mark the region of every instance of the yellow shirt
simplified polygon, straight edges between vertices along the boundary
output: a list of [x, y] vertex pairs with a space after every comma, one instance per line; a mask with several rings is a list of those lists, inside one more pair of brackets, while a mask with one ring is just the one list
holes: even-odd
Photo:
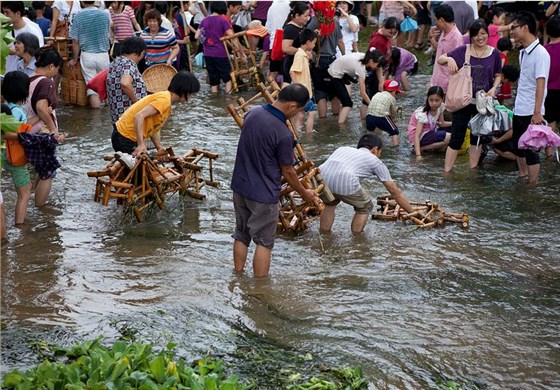
[[303, 85], [308, 89], [310, 97], [313, 97], [312, 82], [310, 72], [309, 60], [306, 53], [302, 48], [298, 48], [298, 49], [294, 57], [293, 63], [290, 69], [290, 71], [294, 73], [294, 77], [292, 77], [292, 82], [299, 83]]
[[115, 124], [119, 133], [130, 140], [137, 141], [136, 132], [134, 126], [134, 119], [137, 114], [148, 105], [152, 105], [158, 112], [158, 113], [145, 119], [144, 133], [143, 135], [144, 139], [150, 138], [162, 128], [171, 113], [171, 92], [167, 91], [163, 91], [146, 96], [135, 103], [126, 110]]

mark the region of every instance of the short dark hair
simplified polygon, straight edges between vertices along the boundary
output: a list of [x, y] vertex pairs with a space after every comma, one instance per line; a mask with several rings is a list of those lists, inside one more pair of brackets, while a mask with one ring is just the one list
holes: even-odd
[[193, 94], [199, 92], [200, 88], [200, 83], [196, 77], [191, 73], [187, 71], [180, 71], [173, 77], [168, 88], [168, 91], [174, 93], [179, 96], [187, 99], [189, 94]]
[[375, 147], [379, 148], [377, 149], [382, 149], [383, 145], [382, 142], [381, 137], [377, 135], [372, 133], [370, 133], [362, 135], [358, 142], [357, 148], [359, 149], [365, 147], [369, 149], [370, 150]]
[[51, 64], [57, 67], [61, 65], [62, 59], [58, 52], [54, 48], [49, 46], [45, 46], [40, 48], [35, 55], [36, 61], [36, 67], [45, 67], [51, 65]]
[[454, 21], [454, 12], [452, 7], [447, 4], [442, 4], [440, 5], [435, 7], [434, 12], [435, 18], [438, 19], [442, 18], [445, 22], [449, 23], [453, 23]]
[[281, 90], [278, 95], [278, 101], [283, 102], [296, 102], [299, 107], [304, 107], [308, 102], [310, 98], [308, 89], [304, 85], [297, 83], [292, 83]]
[[160, 12], [160, 14], [165, 15], [166, 15], [169, 9], [169, 7], [168, 2], [164, 1], [157, 1], [155, 2], [154, 3], [154, 8]]
[[32, 5], [33, 9], [38, 10], [43, 10], [46, 6], [46, 2], [44, 1], [32, 1]]
[[383, 28], [388, 29], [395, 29], [400, 30], [400, 26], [396, 17], [390, 17], [386, 19], [385, 20], [383, 24]]
[[518, 67], [513, 65], [505, 65], [502, 69], [502, 73], [504, 77], [504, 79], [506, 79], [511, 82], [514, 82], [518, 80], [520, 76], [520, 71]]
[[1, 9], [3, 10], [7, 9], [14, 13], [15, 15], [18, 11], [23, 18], [25, 11], [25, 6], [23, 1], [3, 1], [1, 5]]
[[230, 7], [241, 6], [243, 5], [242, 1], [227, 1], [227, 5], [228, 9]]
[[511, 38], [503, 37], [498, 40], [497, 47], [498, 50], [501, 51], [511, 50], [513, 47], [513, 45], [510, 39]]
[[24, 51], [31, 55], [32, 56], [34, 56], [39, 49], [40, 45], [39, 44], [39, 39], [34, 34], [26, 32], [22, 33], [20, 33], [16, 38], [16, 42], [21, 42], [24, 46]]
[[556, 38], [560, 37], [560, 15], [556, 15], [552, 17], [551, 17], [546, 24], [546, 31], [549, 36], [553, 38]]
[[132, 36], [124, 40], [122, 44], [121, 50], [121, 54], [134, 54], [139, 55], [146, 50], [146, 44], [143, 39], [136, 36]]
[[302, 45], [309, 41], [312, 41], [317, 38], [317, 34], [314, 30], [306, 28], [300, 33], [300, 38], [299, 36], [300, 41], [300, 45]]
[[516, 14], [513, 20], [518, 22], [516, 23], [521, 27], [526, 25], [527, 26], [529, 31], [532, 35], [536, 35], [537, 33], [537, 21], [534, 15], [531, 13], [527, 11], [521, 11], [517, 14]]
[[371, 48], [365, 53], [363, 60], [362, 58], [361, 62], [364, 66], [365, 65], [371, 60], [379, 64], [380, 67], [384, 67], [386, 64], [386, 60], [382, 52], [378, 50]]
[[154, 19], [158, 21], [160, 27], [162, 23], [162, 19], [161, 14], [157, 9], [153, 8], [147, 11], [144, 15], [143, 20], [145, 25], [147, 25], [150, 19]]
[[19, 103], [24, 101], [28, 98], [29, 92], [30, 80], [28, 75], [21, 71], [12, 71], [5, 74], [2, 83], [2, 95], [8, 103]]
[[490, 25], [494, 22], [493, 21], [494, 16], [499, 17], [503, 14], [506, 13], [505, 9], [504, 9], [500, 7], [492, 7], [492, 8], [488, 10], [484, 18], [487, 24]]
[[475, 19], [470, 25], [468, 29], [469, 35], [472, 38], [478, 35], [480, 31], [480, 30], [484, 30], [488, 35], [489, 32], [488, 27], [486, 23], [483, 19]]
[[212, 13], [216, 13], [219, 15], [226, 15], [227, 13], [227, 5], [225, 1], [218, 1], [214, 2], [213, 0], [210, 5], [210, 10]]

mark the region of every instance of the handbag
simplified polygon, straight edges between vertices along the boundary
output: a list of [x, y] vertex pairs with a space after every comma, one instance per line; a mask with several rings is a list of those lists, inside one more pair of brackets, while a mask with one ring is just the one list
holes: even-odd
[[272, 45], [270, 56], [271, 59], [275, 61], [280, 61], [284, 59], [285, 55], [283, 51], [282, 50], [282, 45], [284, 30], [282, 29], [277, 29], [275, 34], [274, 41]]
[[405, 20], [400, 24], [400, 30], [401, 32], [405, 32], [414, 31], [418, 29], [418, 25], [417, 21], [416, 21], [409, 16], [406, 16]]
[[[17, 140], [13, 140], [5, 139], [6, 151], [6, 158], [9, 164], [16, 167], [24, 166], [29, 162], [25, 154], [25, 150], [22, 144]], [[17, 131], [19, 133], [30, 132], [31, 125], [22, 122]]]
[[469, 45], [466, 45], [465, 62], [462, 68], [455, 74], [450, 76], [449, 81], [448, 88], [445, 101], [447, 110], [450, 112], [455, 112], [469, 105], [472, 100], [472, 82], [470, 62], [470, 50]]
[[525, 132], [521, 136], [518, 142], [518, 149], [528, 149], [537, 152], [544, 148], [549, 147], [556, 148], [560, 147], [560, 137], [546, 123], [540, 125], [530, 124]]

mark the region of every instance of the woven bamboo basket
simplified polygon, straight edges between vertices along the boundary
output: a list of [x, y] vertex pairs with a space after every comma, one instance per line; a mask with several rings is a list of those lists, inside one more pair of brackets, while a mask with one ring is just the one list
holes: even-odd
[[149, 93], [154, 93], [163, 91], [167, 90], [172, 79], [177, 72], [175, 68], [169, 65], [163, 64], [158, 64], [152, 66], [148, 68], [143, 72], [142, 77], [146, 84], [148, 94]]
[[84, 80], [72, 80], [67, 78], [63, 76], [61, 80], [61, 92], [62, 98], [65, 104], [68, 104], [82, 106], [88, 106], [87, 90], [86, 85]]
[[69, 80], [79, 80], [84, 81], [84, 79], [79, 61], [75, 66], [70, 66], [69, 62], [67, 61], [63, 63], [62, 72], [62, 76], [65, 78]]
[[51, 43], [54, 48], [56, 49], [59, 54], [65, 61], [71, 59], [72, 43], [72, 39], [67, 38], [63, 37], [48, 37], [44, 39], [48, 42], [46, 43]]

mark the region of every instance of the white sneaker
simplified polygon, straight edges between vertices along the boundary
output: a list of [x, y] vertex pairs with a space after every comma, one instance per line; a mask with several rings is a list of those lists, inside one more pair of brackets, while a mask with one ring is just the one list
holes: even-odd
[[432, 46], [430, 45], [424, 52], [424, 54], [429, 55], [427, 54], [432, 54], [434, 50]]
[[482, 115], [486, 115], [487, 113], [487, 106], [486, 93], [482, 90], [481, 90], [476, 93], [476, 107], [478, 112]]

